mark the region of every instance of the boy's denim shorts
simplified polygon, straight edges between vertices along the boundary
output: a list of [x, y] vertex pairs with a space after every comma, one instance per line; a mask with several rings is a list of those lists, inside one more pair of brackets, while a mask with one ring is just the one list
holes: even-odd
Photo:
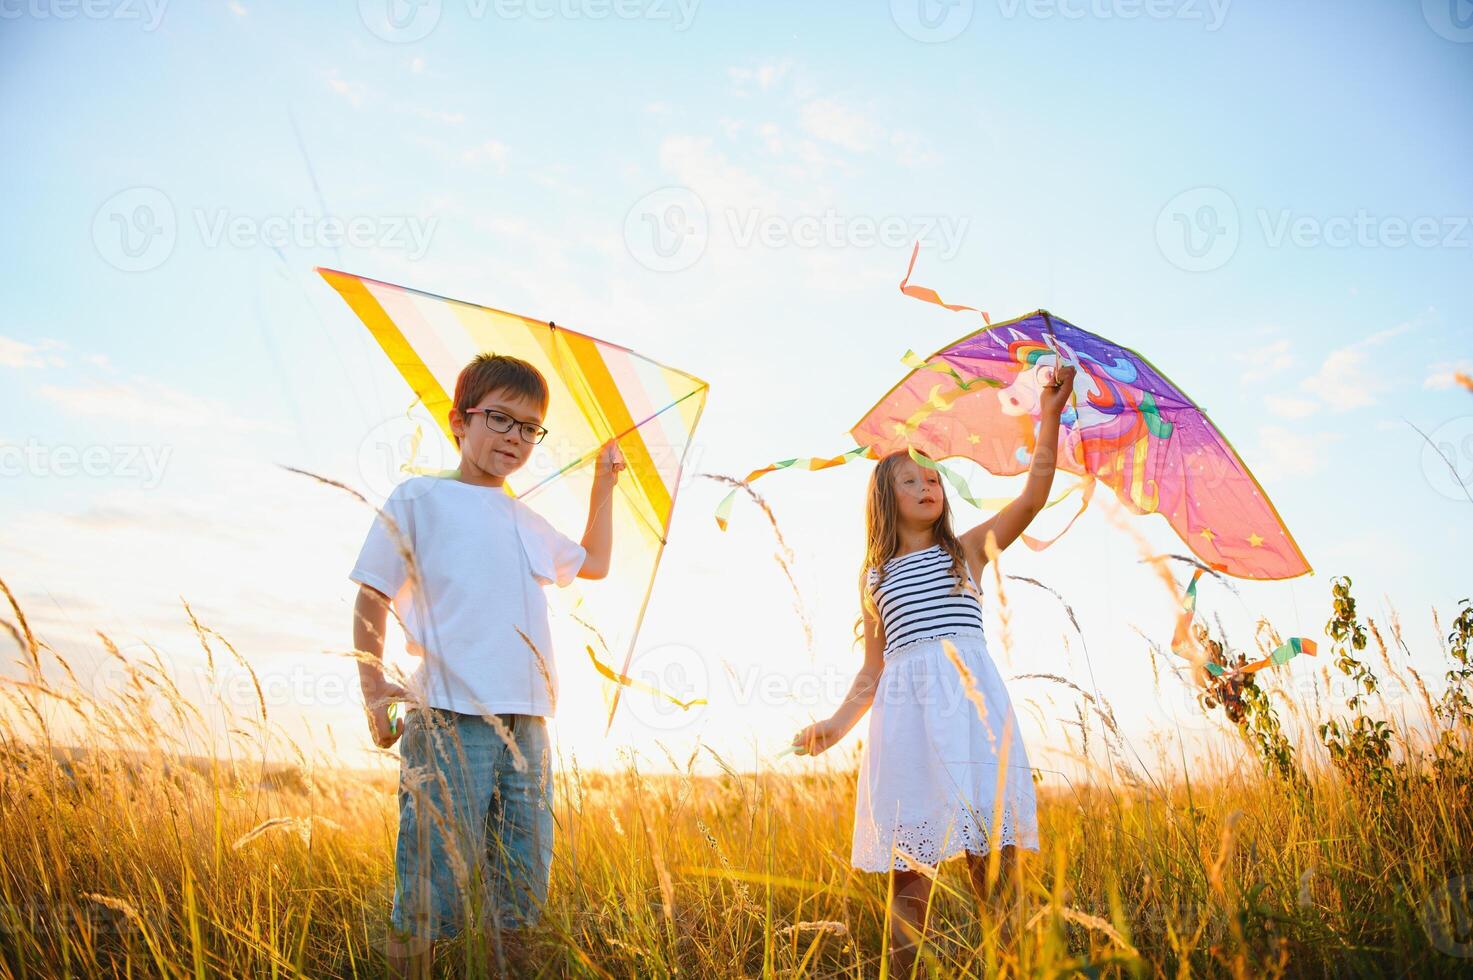
[[417, 707], [408, 711], [401, 740], [401, 767], [398, 795], [400, 814], [395, 861], [395, 884], [391, 923], [400, 934], [432, 939], [455, 935], [465, 927], [467, 911], [487, 928], [517, 929], [537, 923], [547, 894], [553, 845], [552, 783], [546, 720], [536, 715], [498, 714], [527, 765], [520, 773], [505, 739], [482, 717], [434, 707]]

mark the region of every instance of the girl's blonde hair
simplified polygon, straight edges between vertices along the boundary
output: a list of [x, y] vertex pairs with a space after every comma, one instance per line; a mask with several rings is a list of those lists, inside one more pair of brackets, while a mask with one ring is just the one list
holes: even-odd
[[[880, 620], [874, 592], [883, 581], [885, 564], [897, 555], [900, 547], [899, 507], [894, 485], [895, 471], [910, 458], [907, 449], [888, 454], [882, 458], [871, 474], [867, 496], [866, 517], [866, 549], [861, 573], [865, 586], [862, 594], [864, 607]], [[970, 579], [963, 549], [953, 530], [949, 499], [941, 488], [942, 511], [932, 528], [936, 542], [952, 559], [952, 570], [958, 581], [958, 591], [969, 591], [966, 586]], [[873, 569], [879, 574], [871, 581], [869, 573]]]

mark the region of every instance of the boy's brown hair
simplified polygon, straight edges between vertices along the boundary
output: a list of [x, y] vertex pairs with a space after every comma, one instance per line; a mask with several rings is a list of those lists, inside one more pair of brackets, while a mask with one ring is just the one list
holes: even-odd
[[484, 353], [477, 355], [459, 374], [456, 381], [453, 404], [462, 415], [473, 408], [494, 389], [506, 389], [511, 393], [537, 402], [545, 413], [549, 400], [549, 390], [545, 378], [537, 368], [525, 360], [508, 355]]

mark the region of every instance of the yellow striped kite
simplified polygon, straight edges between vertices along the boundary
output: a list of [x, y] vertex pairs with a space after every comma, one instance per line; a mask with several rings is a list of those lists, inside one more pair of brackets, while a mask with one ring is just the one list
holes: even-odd
[[[518, 474], [516, 493], [561, 529], [582, 528], [586, 517], [593, 466], [599, 448], [611, 438], [617, 439], [627, 465], [615, 493], [613, 563], [605, 585], [584, 591], [576, 620], [593, 624], [611, 649], [625, 648], [624, 663], [617, 676], [626, 678], [668, 532], [683, 466], [710, 387], [705, 381], [615, 345], [557, 325], [331, 269], [316, 270], [347, 301], [453, 445], [448, 418], [457, 374], [477, 353], [490, 352], [518, 357], [534, 365], [548, 381], [551, 396], [544, 424], [550, 432]], [[611, 727], [621, 688], [614, 689], [607, 725]], [[581, 647], [563, 641], [561, 649]]]

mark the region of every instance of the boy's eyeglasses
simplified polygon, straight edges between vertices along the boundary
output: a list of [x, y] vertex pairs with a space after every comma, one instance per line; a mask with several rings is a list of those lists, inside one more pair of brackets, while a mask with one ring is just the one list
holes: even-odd
[[464, 415], [484, 414], [487, 428], [499, 433], [508, 433], [514, 425], [520, 426], [520, 434], [523, 439], [532, 444], [538, 443], [549, 433], [546, 428], [534, 422], [518, 420], [500, 411], [489, 409], [478, 409], [465, 412]]

